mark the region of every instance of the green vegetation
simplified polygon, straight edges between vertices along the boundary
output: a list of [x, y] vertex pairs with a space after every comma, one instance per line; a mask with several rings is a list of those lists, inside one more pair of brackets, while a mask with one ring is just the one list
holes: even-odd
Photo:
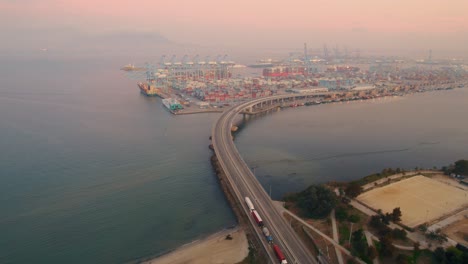
[[400, 207], [396, 207], [396, 209], [395, 207], [390, 215], [392, 221], [395, 222], [400, 222], [401, 220], [402, 213], [400, 209]]
[[369, 249], [365, 235], [363, 229], [359, 229], [352, 233], [351, 246], [352, 246], [351, 251], [353, 255], [357, 256], [367, 263], [372, 263], [372, 260], [369, 255]]
[[393, 243], [392, 238], [390, 234], [386, 234], [388, 235], [381, 236], [379, 237], [380, 243], [380, 247], [379, 252], [381, 256], [386, 257], [392, 257], [395, 250], [395, 248], [393, 245]]
[[389, 168], [385, 168], [387, 169], [383, 169], [381, 173], [377, 173], [369, 175], [361, 179], [352, 182], [349, 184], [353, 184], [353, 183], [361, 186], [378, 180], [395, 174], [401, 173], [405, 174], [406, 173], [405, 170], [399, 168], [395, 169]]
[[454, 163], [455, 164], [449, 164], [451, 165], [442, 167], [442, 169], [444, 172], [444, 173], [448, 175], [453, 173], [459, 175], [463, 175], [468, 176], [468, 160], [459, 160]]
[[357, 215], [352, 214], [354, 215], [349, 215], [348, 220], [349, 222], [356, 223], [360, 221], [360, 217], [361, 216]]
[[350, 230], [347, 225], [341, 225], [338, 227], [339, 235], [339, 242], [342, 246], [345, 243], [347, 243], [347, 239], [349, 238], [350, 234]]
[[433, 253], [434, 257], [438, 263], [451, 264], [457, 264], [468, 263], [468, 251], [464, 251], [458, 248], [454, 247], [450, 247], [445, 250], [441, 247], [439, 247]]
[[340, 206], [336, 208], [335, 212], [335, 216], [338, 221], [343, 221], [347, 219], [348, 218], [348, 214], [347, 209], [342, 206]]
[[431, 240], [438, 241], [436, 242], [442, 243], [446, 241], [447, 241], [447, 237], [442, 233], [441, 234], [440, 230], [435, 230], [437, 231], [432, 231], [425, 234], [426, 238], [430, 239]]
[[414, 257], [404, 254], [398, 254], [397, 258], [396, 259], [396, 263], [401, 264], [405, 264], [414, 263], [413, 258]]
[[460, 160], [455, 162], [455, 167], [453, 172], [457, 174], [466, 175], [468, 175], [468, 160]]
[[345, 192], [345, 194], [350, 197], [353, 198], [357, 197], [358, 195], [362, 193], [363, 190], [361, 185], [356, 182], [352, 182], [346, 187]]
[[394, 239], [406, 240], [407, 238], [407, 233], [404, 229], [400, 229], [396, 228], [394, 229], [393, 229], [391, 234]]
[[305, 190], [298, 193], [290, 194], [286, 195], [284, 199], [287, 202], [291, 202], [295, 203], [300, 210], [302, 215], [309, 218], [326, 218], [335, 207], [337, 203], [337, 199], [334, 193], [329, 189], [324, 186], [320, 185], [311, 185]]

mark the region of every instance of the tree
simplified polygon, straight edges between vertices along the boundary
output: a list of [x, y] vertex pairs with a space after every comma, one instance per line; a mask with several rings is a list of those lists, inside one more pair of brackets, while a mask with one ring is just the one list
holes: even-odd
[[390, 221], [391, 219], [392, 221], [392, 215], [389, 213], [385, 213], [385, 214], [381, 216], [381, 218], [382, 222], [386, 225], [389, 225]]
[[468, 175], [468, 160], [459, 160], [455, 162], [455, 164], [453, 172], [457, 174], [466, 175]]
[[401, 264], [408, 264], [410, 263], [409, 258], [409, 256], [403, 254], [399, 254], [396, 259], [396, 263]]
[[405, 240], [407, 239], [407, 233], [404, 229], [400, 229], [396, 228], [392, 230], [392, 237], [396, 239]]
[[352, 182], [346, 187], [345, 191], [346, 195], [352, 198], [354, 198], [358, 196], [358, 195], [362, 193], [363, 189], [362, 190], [362, 186], [355, 182]]
[[378, 253], [375, 247], [373, 246], [369, 246], [368, 249], [368, 256], [371, 260], [375, 259], [378, 255]]
[[426, 232], [428, 228], [426, 224], [423, 224], [419, 226], [418, 229], [423, 232]]
[[363, 229], [359, 229], [352, 233], [352, 247], [354, 252], [361, 257], [366, 256], [367, 256], [368, 252], [367, 253], [368, 247], [367, 242], [365, 237]]
[[444, 250], [442, 247], [437, 247], [435, 251], [433, 253], [435, 259], [436, 259], [438, 263], [446, 263], [445, 251]]
[[391, 239], [390, 235], [384, 235], [386, 236], [382, 236], [379, 238], [380, 242], [380, 254], [383, 256], [387, 257], [391, 257], [393, 254], [395, 250], [395, 249], [392, 243], [392, 239]]
[[336, 219], [340, 221], [343, 221], [348, 218], [348, 214], [345, 208], [341, 206], [339, 207], [337, 207], [335, 213]]
[[356, 223], [360, 221], [360, 217], [361, 216], [357, 215], [352, 214], [354, 215], [349, 215], [348, 220], [349, 222]]
[[429, 240], [434, 240], [440, 243], [446, 242], [447, 240], [447, 236], [441, 233], [439, 228], [438, 230], [429, 232], [425, 234], [426, 238], [431, 239]]
[[446, 249], [445, 256], [449, 264], [463, 264], [462, 259], [463, 252], [458, 249], [454, 247], [450, 247]]
[[311, 185], [305, 190], [301, 192], [294, 194], [286, 196], [284, 200], [295, 202], [301, 211], [304, 216], [312, 218], [324, 218], [330, 214], [331, 210], [335, 208], [337, 201], [335, 194], [329, 189], [321, 185]]
[[391, 217], [393, 222], [400, 222], [401, 220], [402, 213], [401, 212], [400, 207], [396, 207], [398, 208], [394, 208], [392, 212]]
[[420, 250], [420, 243], [418, 242], [414, 242], [413, 245], [413, 249], [415, 253], [418, 253]]
[[383, 224], [379, 215], [372, 215], [369, 223], [370, 225], [371, 226], [377, 229], [379, 229]]

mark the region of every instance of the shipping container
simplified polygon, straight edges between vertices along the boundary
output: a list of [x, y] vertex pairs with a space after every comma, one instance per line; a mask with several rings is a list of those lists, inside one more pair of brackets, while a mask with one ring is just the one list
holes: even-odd
[[249, 197], [245, 197], [245, 201], [251, 211], [255, 210], [254, 206]]
[[287, 262], [282, 252], [279, 247], [280, 246], [274, 245], [273, 246], [273, 247], [275, 254], [280, 262], [278, 263], [283, 264], [287, 264]]
[[256, 210], [252, 210], [252, 212], [251, 213], [254, 219], [257, 223], [259, 226], [263, 226], [263, 221], [260, 216]]

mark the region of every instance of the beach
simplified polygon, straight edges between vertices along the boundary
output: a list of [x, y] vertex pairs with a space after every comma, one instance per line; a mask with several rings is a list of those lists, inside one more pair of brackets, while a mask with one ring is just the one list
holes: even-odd
[[[239, 263], [247, 257], [248, 253], [248, 242], [244, 231], [238, 227], [234, 229], [228, 229], [214, 234], [204, 239], [195, 241], [189, 244], [187, 244], [169, 253], [142, 263], [146, 264], [210, 264], [218, 264]], [[231, 235], [232, 240], [225, 239], [227, 235]]]

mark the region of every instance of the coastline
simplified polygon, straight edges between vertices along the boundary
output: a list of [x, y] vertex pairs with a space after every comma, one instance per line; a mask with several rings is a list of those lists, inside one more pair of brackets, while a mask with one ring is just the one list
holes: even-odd
[[[179, 247], [163, 255], [147, 260], [140, 262], [146, 264], [162, 264], [177, 263], [182, 264], [221, 263], [239, 263], [247, 257], [248, 253], [248, 242], [244, 230], [237, 226], [232, 229], [225, 229], [201, 239], [195, 240]], [[231, 235], [233, 239], [229, 240], [225, 239], [227, 235]]]

